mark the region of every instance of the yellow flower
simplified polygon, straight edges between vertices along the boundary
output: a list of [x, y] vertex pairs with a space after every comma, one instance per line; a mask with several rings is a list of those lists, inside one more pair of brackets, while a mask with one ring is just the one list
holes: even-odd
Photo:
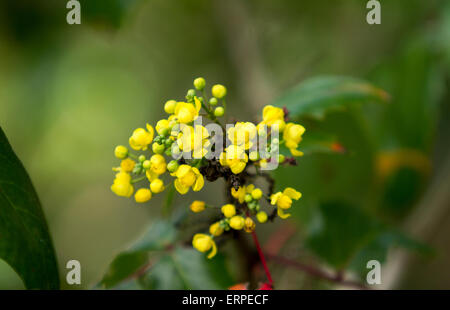
[[292, 203], [292, 199], [298, 200], [301, 196], [301, 193], [292, 188], [288, 187], [282, 192], [278, 192], [274, 194], [270, 197], [271, 199], [271, 204], [277, 206], [277, 212], [279, 217], [284, 219], [289, 217], [290, 215], [291, 214], [287, 214], [282, 211], [288, 209], [291, 207]]
[[111, 189], [116, 195], [126, 197], [130, 197], [132, 194], [134, 190], [133, 186], [131, 184], [131, 175], [125, 172], [120, 172], [116, 174], [113, 184], [111, 187]]
[[133, 169], [135, 165], [135, 161], [129, 158], [122, 160], [120, 165], [121, 171], [126, 172], [131, 172]]
[[238, 174], [242, 172], [245, 168], [248, 161], [248, 156], [245, 152], [243, 148], [235, 145], [229, 145], [226, 149], [220, 156], [220, 164], [223, 166], [228, 166], [234, 174]]
[[232, 144], [239, 146], [247, 150], [252, 147], [254, 141], [256, 136], [257, 131], [256, 127], [253, 123], [249, 122], [237, 122], [234, 126], [229, 128], [227, 132], [227, 135], [230, 140]]
[[283, 109], [275, 107], [271, 105], [268, 105], [263, 108], [263, 123], [270, 127], [274, 125], [278, 125], [278, 129], [281, 131], [284, 129], [285, 125], [284, 117], [284, 113]]
[[150, 170], [159, 175], [165, 173], [166, 169], [166, 163], [165, 159], [162, 155], [158, 154], [154, 154], [150, 159]]
[[253, 220], [249, 217], [246, 217], [244, 223], [244, 228], [245, 232], [250, 233], [254, 231], [256, 226], [256, 225]]
[[192, 212], [196, 213], [203, 212], [201, 211], [205, 210], [205, 202], [196, 200], [191, 203], [190, 208]]
[[302, 156], [303, 152], [297, 150], [298, 145], [302, 139], [302, 136], [305, 131], [304, 127], [298, 124], [290, 123], [288, 123], [285, 128], [283, 134], [283, 139], [285, 140], [286, 146], [290, 151], [292, 155], [297, 156]]
[[217, 98], [220, 99], [226, 96], [227, 91], [225, 87], [224, 86], [220, 84], [217, 84], [212, 87], [212, 95]]
[[118, 145], [115, 149], [114, 152], [115, 156], [120, 159], [123, 159], [127, 157], [128, 155], [128, 148], [122, 145]]
[[217, 222], [210, 225], [209, 231], [211, 235], [215, 236], [219, 236], [223, 233], [224, 229], [220, 226], [220, 222]]
[[175, 173], [172, 174], [178, 178], [174, 182], [175, 187], [180, 194], [186, 194], [189, 190], [190, 187], [192, 187], [193, 191], [199, 191], [204, 185], [204, 179], [202, 175], [197, 168], [184, 164], [179, 166]]
[[208, 251], [210, 250], [212, 251], [208, 254], [207, 258], [210, 259], [215, 256], [217, 252], [217, 248], [215, 243], [212, 237], [208, 235], [199, 233], [194, 235], [192, 243], [194, 248], [203, 253]]
[[140, 188], [142, 189], [137, 190], [135, 194], [135, 198], [136, 202], [140, 203], [144, 203], [150, 200], [152, 196], [152, 194], [150, 190], [145, 188]]
[[257, 220], [261, 223], [265, 223], [267, 221], [268, 217], [267, 213], [263, 211], [259, 211], [256, 215]]
[[154, 131], [153, 127], [148, 124], [146, 126], [147, 130], [146, 130], [142, 128], [137, 128], [129, 139], [129, 143], [132, 148], [136, 150], [145, 150], [149, 147], [148, 146], [153, 140], [154, 135]]
[[230, 204], [225, 204], [227, 205], [222, 206], [221, 210], [225, 217], [229, 218], [233, 217], [236, 213], [236, 210], [234, 205]]
[[241, 230], [243, 227], [244, 229], [245, 222], [244, 218], [242, 216], [236, 215], [230, 219], [230, 224], [229, 222], [230, 227], [236, 230]]
[[182, 102], [178, 102], [175, 108], [174, 113], [174, 114], [180, 123], [184, 123], [185, 124], [189, 123], [193, 121], [198, 117], [198, 113], [200, 109], [201, 108], [197, 106], [197, 107], [190, 103]]
[[245, 186], [242, 186], [237, 189], [239, 190], [235, 190], [232, 186], [231, 190], [231, 194], [234, 198], [238, 199], [241, 204], [243, 203], [245, 198], [246, 192]]
[[206, 147], [210, 145], [209, 139], [209, 134], [207, 129], [204, 126], [198, 125], [194, 127], [190, 126], [183, 126], [182, 130], [179, 134], [177, 140], [178, 147], [185, 152], [193, 152], [192, 155], [194, 159], [201, 159], [206, 155], [207, 151]]
[[150, 187], [151, 191], [156, 194], [161, 192], [165, 189], [164, 184], [162, 180], [158, 178], [157, 178], [152, 181], [151, 180]]

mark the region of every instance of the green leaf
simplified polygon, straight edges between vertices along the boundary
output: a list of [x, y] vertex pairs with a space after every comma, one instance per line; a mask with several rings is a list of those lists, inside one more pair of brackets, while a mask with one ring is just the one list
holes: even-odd
[[321, 153], [346, 153], [346, 148], [340, 143], [339, 143], [335, 135], [333, 135], [317, 132], [308, 132], [308, 134], [304, 136], [301, 142], [299, 149], [301, 151], [306, 155]]
[[117, 285], [148, 264], [151, 251], [161, 251], [174, 242], [176, 235], [175, 227], [169, 221], [163, 220], [158, 220], [150, 226], [150, 227], [127, 252], [120, 253], [119, 255], [114, 258], [103, 278], [99, 283], [106, 288], [110, 288]]
[[136, 252], [126, 252], [118, 255], [111, 264], [108, 271], [105, 275], [101, 282], [106, 289], [111, 288], [117, 285], [128, 278], [132, 275], [136, 273], [148, 263], [149, 257], [147, 252], [134, 251]]
[[[169, 253], [165, 255], [141, 278], [140, 282], [143, 288], [148, 289], [188, 289], [201, 290], [224, 289], [230, 285], [230, 278], [225, 267], [223, 259], [216, 260], [216, 256], [212, 259], [207, 259], [205, 255], [191, 248], [187, 248], [179, 246]], [[214, 272], [218, 270], [222, 272]]]
[[149, 251], [162, 250], [166, 247], [172, 244], [176, 238], [177, 232], [173, 224], [166, 220], [158, 219], [151, 226], [136, 243], [132, 246], [131, 250], [136, 251]]
[[44, 214], [41, 207], [38, 197], [29, 177], [22, 164], [13, 151], [2, 129], [0, 127], [0, 258], [4, 259], [19, 275], [28, 289], [59, 289], [59, 278], [55, 253]]
[[326, 113], [332, 110], [341, 110], [353, 104], [367, 102], [387, 102], [389, 99], [389, 95], [381, 89], [376, 87], [369, 83], [359, 79], [349, 77], [331, 76], [324, 76], [312, 78], [302, 82], [291, 90], [275, 100], [274, 105], [288, 108], [290, 118], [306, 117], [310, 117], [318, 119], [323, 119]]

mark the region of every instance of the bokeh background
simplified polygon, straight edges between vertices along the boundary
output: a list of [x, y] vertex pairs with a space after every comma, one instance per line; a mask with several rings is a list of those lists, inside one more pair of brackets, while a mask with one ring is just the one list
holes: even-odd
[[[450, 189], [449, 124], [450, 2], [436, 0], [382, 1], [382, 25], [367, 25], [365, 0], [314, 1], [274, 0], [80, 0], [82, 25], [67, 25], [65, 1], [48, 0], [44, 1], [7, 0], [0, 2], [0, 124], [30, 174], [41, 200], [55, 245], [62, 277], [65, 278], [65, 261], [78, 259], [82, 266], [82, 288], [90, 288], [100, 280], [112, 258], [134, 240], [160, 213], [162, 198], [156, 198], [144, 206], [114, 196], [109, 189], [113, 176], [111, 167], [118, 164], [113, 156], [114, 145], [126, 143], [133, 129], [163, 117], [163, 104], [167, 99], [182, 99], [196, 76], [203, 76], [209, 84], [220, 83], [227, 85], [229, 113], [242, 119], [257, 120], [262, 107], [302, 80], [324, 74], [352, 76], [366, 79], [390, 93], [392, 100], [388, 105], [372, 105], [330, 113], [322, 123], [307, 126], [332, 132], [347, 150], [347, 154], [317, 154], [302, 158], [297, 167], [282, 168], [275, 176], [280, 185], [291, 185], [303, 192], [304, 198], [290, 223], [296, 233], [283, 248], [284, 254], [316, 261], [326, 268], [341, 259], [330, 254], [332, 248], [346, 248], [345, 242], [358, 232], [356, 218], [341, 206], [324, 215], [330, 206], [316, 206], [323, 201], [340, 201], [372, 216], [416, 240], [430, 251], [391, 249], [383, 266], [383, 288], [450, 289]], [[273, 267], [279, 288], [322, 288], [326, 286], [312, 277], [279, 265]], [[23, 288], [21, 281], [6, 264], [0, 262], [0, 288]], [[210, 185], [198, 195], [207, 201], [215, 202], [220, 185]], [[263, 243], [280, 231], [279, 221], [261, 233]], [[191, 197], [176, 198], [175, 205], [184, 209]], [[246, 281], [237, 274], [234, 281]]]

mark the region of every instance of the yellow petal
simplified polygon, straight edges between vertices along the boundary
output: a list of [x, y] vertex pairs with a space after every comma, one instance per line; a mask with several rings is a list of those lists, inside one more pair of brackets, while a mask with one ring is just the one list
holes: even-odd
[[293, 148], [291, 148], [290, 151], [293, 156], [302, 156], [305, 154], [301, 151], [299, 151]]
[[207, 258], [209, 259], [213, 258], [216, 254], [217, 252], [217, 248], [215, 242], [212, 240], [211, 239], [212, 245], [212, 249], [210, 253], [208, 254]]
[[234, 174], [238, 174], [242, 172], [245, 168], [246, 167], [246, 163], [241, 161], [235, 164], [230, 167], [232, 171]]
[[195, 183], [192, 188], [194, 192], [195, 191], [200, 191], [204, 185], [204, 179], [202, 175], [198, 175]]
[[292, 215], [288, 213], [284, 213], [283, 209], [279, 208], [277, 208], [277, 213], [280, 218], [285, 219], [291, 216]]
[[174, 181], [174, 184], [177, 191], [181, 194], [185, 194], [189, 191], [189, 187], [187, 187], [183, 186], [179, 180], [178, 179]]
[[191, 171], [192, 167], [188, 165], [183, 164], [177, 169], [176, 174], [177, 177], [180, 178], [184, 177], [185, 175]]
[[292, 199], [293, 199], [297, 200], [301, 198], [302, 194], [294, 189], [289, 187], [283, 191], [283, 193]]
[[146, 126], [147, 129], [150, 134], [150, 138], [149, 139], [151, 144], [151, 141], [153, 141], [154, 134], [154, 130], [152, 126], [151, 125], [147, 123]]
[[201, 104], [200, 100], [196, 97], [194, 97], [195, 107], [197, 112], [199, 112], [201, 108]]
[[275, 205], [278, 199], [282, 194], [281, 192], [277, 192], [276, 194], [272, 194], [271, 198], [270, 196], [271, 200], [271, 204], [274, 205]]

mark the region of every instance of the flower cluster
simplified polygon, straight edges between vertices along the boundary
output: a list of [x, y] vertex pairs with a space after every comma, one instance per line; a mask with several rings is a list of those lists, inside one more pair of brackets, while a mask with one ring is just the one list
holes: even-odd
[[[173, 184], [178, 193], [183, 195], [191, 191], [199, 191], [204, 187], [205, 179], [212, 182], [221, 177], [225, 180], [230, 201], [221, 207], [222, 219], [209, 226], [209, 233], [198, 233], [193, 237], [192, 244], [199, 252], [209, 252], [208, 258], [212, 257], [218, 252], [214, 239], [231, 230], [242, 230], [250, 234], [255, 230], [256, 222], [264, 223], [277, 216], [285, 220], [290, 214], [285, 212], [291, 208], [293, 200], [298, 200], [302, 195], [293, 188], [287, 188], [281, 192], [273, 193], [274, 184], [270, 184], [267, 193], [253, 184], [253, 179], [260, 178], [272, 179], [265, 171], [273, 163], [275, 168], [280, 164], [296, 164], [295, 158], [281, 153], [282, 146], [293, 156], [299, 156], [303, 154], [298, 148], [305, 130], [303, 126], [288, 121], [287, 110], [269, 105], [264, 107], [261, 121], [257, 124], [239, 121], [224, 126], [220, 119], [225, 116], [227, 89], [222, 85], [214, 85], [211, 89], [212, 98], [208, 99], [205, 90], [205, 80], [197, 77], [194, 81], [194, 89], [189, 89], [183, 101], [169, 100], [164, 104], [164, 111], [168, 114], [167, 118], [159, 120], [153, 128], [149, 123], [143, 128], [138, 128], [133, 131], [128, 141], [130, 148], [120, 145], [115, 148], [114, 154], [121, 161], [119, 166], [114, 168], [115, 176], [111, 189], [117, 196], [130, 197], [134, 195], [135, 202], [144, 203]], [[194, 201], [190, 206], [191, 211], [197, 213], [203, 211], [210, 206], [201, 201]], [[222, 130], [222, 135], [211, 129], [212, 124]], [[208, 124], [202, 124], [203, 116], [208, 120]], [[136, 150], [144, 153], [135, 154]], [[272, 209], [264, 211], [263, 207]]]

